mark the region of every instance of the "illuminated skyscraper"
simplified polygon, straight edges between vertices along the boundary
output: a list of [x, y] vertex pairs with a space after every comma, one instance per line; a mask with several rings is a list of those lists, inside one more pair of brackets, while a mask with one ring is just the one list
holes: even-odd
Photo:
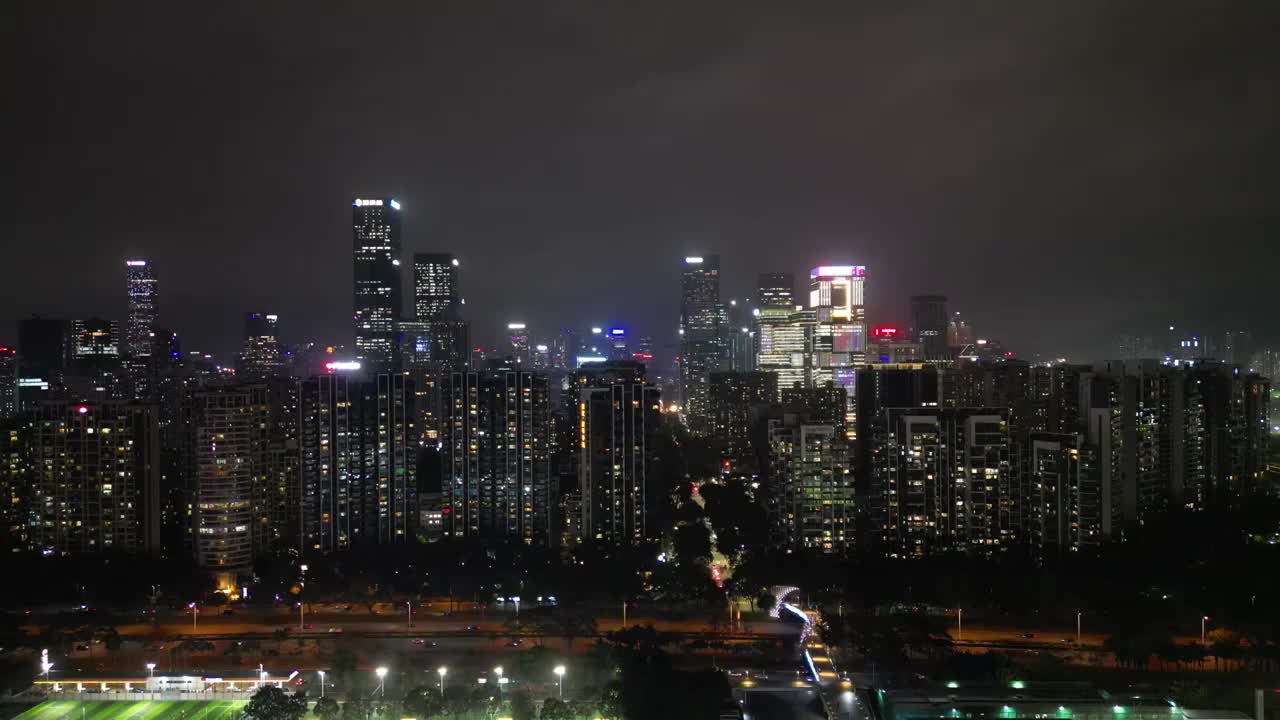
[[525, 323], [521, 322], [513, 322], [507, 324], [507, 330], [510, 343], [510, 352], [518, 363], [528, 363], [530, 359], [531, 346], [529, 332]]
[[239, 360], [237, 370], [239, 376], [246, 377], [262, 378], [279, 374], [284, 366], [278, 340], [278, 315], [259, 312], [249, 312], [245, 316], [243, 348]]
[[866, 363], [867, 329], [865, 315], [864, 294], [865, 266], [820, 266], [811, 269], [809, 307], [815, 312], [816, 320], [811, 349], [811, 381], [818, 386], [830, 381], [845, 389], [849, 397], [851, 416], [854, 403], [857, 367]]
[[682, 401], [686, 418], [692, 431], [700, 433], [707, 432], [709, 419], [708, 391], [709, 373], [723, 369], [727, 363], [724, 330], [727, 323], [725, 309], [720, 300], [719, 256], [711, 255], [706, 257], [692, 256], [684, 258], [681, 287], [680, 347], [679, 362]]
[[415, 318], [419, 321], [435, 321], [460, 318], [460, 303], [458, 271], [460, 263], [451, 253], [417, 253], [413, 257], [414, 291], [414, 306]]
[[126, 329], [124, 354], [133, 357], [146, 357], [151, 355], [152, 344], [151, 339], [158, 317], [157, 279], [153, 267], [145, 260], [127, 260], [128, 317]]
[[401, 237], [400, 204], [394, 199], [357, 199], [353, 201], [354, 315], [356, 357], [370, 373], [386, 372], [395, 366], [398, 347], [396, 340], [396, 324], [401, 316], [401, 273], [400, 269]]

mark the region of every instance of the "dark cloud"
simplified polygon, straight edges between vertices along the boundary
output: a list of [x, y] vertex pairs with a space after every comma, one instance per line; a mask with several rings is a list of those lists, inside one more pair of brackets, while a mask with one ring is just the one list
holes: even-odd
[[392, 193], [404, 202], [406, 250], [452, 250], [465, 257], [467, 308], [481, 338], [517, 316], [539, 327], [608, 319], [669, 339], [675, 326], [678, 258], [691, 251], [721, 253], [728, 294], [748, 292], [756, 272], [846, 259], [867, 264], [873, 317], [900, 321], [912, 292], [944, 292], [987, 333], [1017, 348], [1056, 353], [1099, 354], [1113, 332], [1177, 322], [1211, 331], [1242, 326], [1280, 342], [1269, 302], [1277, 249], [1280, 103], [1273, 85], [1280, 63], [1280, 8], [1271, 2], [994, 2], [742, 4], [716, 1], [689, 3], [81, 3], [14, 3], [3, 12], [14, 62], [7, 63], [5, 292], [0, 328], [28, 313], [124, 313], [120, 259], [136, 253], [154, 258], [162, 275], [163, 319], [201, 347], [231, 348], [243, 309], [268, 306], [285, 316], [287, 336], [344, 340], [350, 311], [349, 196]]

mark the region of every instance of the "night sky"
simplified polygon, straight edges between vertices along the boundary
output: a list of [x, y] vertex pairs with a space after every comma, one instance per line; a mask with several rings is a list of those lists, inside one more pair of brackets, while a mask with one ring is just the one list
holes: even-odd
[[535, 331], [605, 321], [674, 342], [680, 260], [685, 254], [721, 254], [726, 297], [750, 292], [757, 272], [850, 262], [867, 265], [870, 322], [905, 322], [908, 294], [943, 293], [988, 336], [1019, 350], [1088, 359], [1105, 354], [1114, 333], [1178, 324], [1206, 330], [1252, 329], [1260, 340], [1280, 341], [1274, 303], [1280, 229], [1280, 2], [774, 2], [466, 2], [402, 3], [6, 2], [5, 179], [0, 344], [16, 340], [15, 319], [31, 314], [124, 317], [124, 258], [146, 256], [159, 267], [162, 324], [179, 330], [186, 349], [232, 350], [238, 342], [242, 311], [260, 309], [281, 313], [284, 341], [350, 342], [352, 196], [396, 196], [403, 204], [405, 252], [454, 251], [463, 259], [463, 285], [474, 336], [493, 340], [508, 320], [526, 320]]

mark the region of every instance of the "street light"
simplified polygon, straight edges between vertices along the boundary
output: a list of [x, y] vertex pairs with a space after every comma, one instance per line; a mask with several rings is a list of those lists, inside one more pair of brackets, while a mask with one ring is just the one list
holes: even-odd
[[188, 607], [191, 611], [192, 615], [193, 627], [193, 634], [195, 634], [197, 630], [197, 607], [195, 602], [191, 602]]
[[52, 662], [46, 660], [41, 663], [42, 671], [45, 677], [46, 684], [49, 680], [49, 675], [50, 671], [53, 666]]
[[379, 684], [378, 689], [381, 697], [385, 697], [385, 678], [388, 671], [386, 667], [377, 667], [375, 672], [379, 680]]
[[559, 665], [554, 668], [554, 673], [556, 674], [558, 681], [558, 690], [559, 698], [563, 699], [563, 680], [566, 670], [565, 665]]
[[149, 678], [148, 689], [149, 691], [154, 684], [154, 671], [156, 664], [152, 662], [148, 662], [145, 666], [149, 673]]
[[504, 671], [503, 666], [496, 666], [493, 671], [497, 677], [498, 681], [500, 696], [501, 697], [506, 678], [503, 677]]
[[1201, 620], [1201, 634], [1200, 640], [1203, 645], [1206, 641], [1206, 622], [1211, 618], [1206, 615], [1202, 615]]
[[962, 623], [963, 609], [958, 607], [957, 612], [957, 631], [958, 629], [957, 639], [963, 641], [963, 628]]
[[320, 678], [320, 698], [323, 699], [325, 691], [325, 676], [326, 674], [324, 670], [317, 670]]
[[439, 677], [439, 685], [442, 698], [444, 694], [444, 680], [447, 673], [447, 667], [441, 665], [437, 670]]
[[1081, 643], [1082, 611], [1077, 610], [1077, 624], [1076, 643], [1078, 647]]

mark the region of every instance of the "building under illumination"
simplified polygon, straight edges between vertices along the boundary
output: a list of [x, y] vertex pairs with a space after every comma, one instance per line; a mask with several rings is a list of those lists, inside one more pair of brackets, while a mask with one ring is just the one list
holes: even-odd
[[354, 302], [355, 356], [371, 374], [386, 372], [395, 368], [397, 351], [396, 324], [401, 316], [401, 228], [400, 205], [395, 199], [356, 199], [353, 203]]
[[866, 363], [867, 335], [864, 298], [865, 266], [823, 266], [813, 267], [810, 274], [809, 308], [815, 312], [815, 324], [810, 352], [811, 382], [818, 385], [833, 382], [847, 391], [852, 416], [856, 383], [856, 369]]
[[157, 278], [153, 267], [145, 260], [126, 260], [128, 304], [128, 317], [126, 331], [124, 353], [132, 357], [143, 357], [151, 355], [152, 337], [158, 318]]
[[704, 256], [689, 256], [684, 258], [681, 280], [681, 299], [679, 369], [682, 407], [690, 429], [697, 433], [706, 433], [709, 421], [708, 386], [710, 372], [726, 369], [727, 353], [724, 336], [727, 323], [726, 310], [720, 299], [719, 255]]
[[238, 359], [237, 368], [238, 377], [263, 378], [274, 376], [283, 372], [284, 363], [278, 338], [278, 315], [260, 312], [250, 312], [245, 314], [242, 352]]

